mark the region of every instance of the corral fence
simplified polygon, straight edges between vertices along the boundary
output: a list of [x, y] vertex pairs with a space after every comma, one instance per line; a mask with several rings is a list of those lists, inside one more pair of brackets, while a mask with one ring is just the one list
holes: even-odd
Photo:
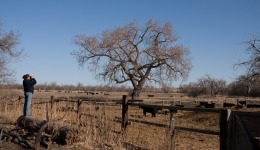
[[[170, 131], [170, 149], [175, 149], [174, 140], [174, 136], [175, 130], [182, 130], [192, 132], [196, 132], [206, 134], [219, 135], [220, 150], [236, 150], [240, 149], [247, 150], [260, 150], [260, 112], [253, 112], [231, 111], [230, 109], [216, 108], [197, 108], [199, 107], [192, 108], [186, 107], [170, 106], [150, 105], [142, 103], [134, 103], [137, 101], [128, 100], [124, 94], [122, 101], [122, 121], [121, 126], [124, 131], [127, 127], [128, 123], [128, 106], [137, 106], [145, 108], [153, 108], [154, 110], [159, 109], [168, 109], [170, 113], [170, 125], [169, 123]], [[179, 110], [193, 111], [200, 112], [208, 112], [219, 113], [219, 131], [204, 130], [200, 129], [192, 128], [181, 127], [175, 126], [174, 118], [174, 114]], [[254, 106], [257, 104], [253, 104]]]
[[260, 112], [242, 112], [238, 111], [236, 112], [231, 112], [228, 122], [227, 147], [227, 149], [232, 150], [242, 149], [245, 150], [260, 150]]
[[[122, 108], [122, 118], [118, 118], [113, 121], [121, 122], [121, 129], [123, 133], [127, 131], [129, 121], [134, 122], [136, 121], [140, 123], [146, 124], [163, 127], [169, 127], [170, 139], [170, 149], [175, 149], [175, 130], [181, 130], [191, 132], [195, 132], [204, 134], [217, 135], [219, 136], [219, 145], [220, 150], [235, 150], [239, 149], [256, 150], [260, 150], [260, 112], [249, 112], [231, 111], [227, 109], [219, 108], [205, 108], [193, 107], [195, 108], [188, 107], [170, 106], [154, 105], [142, 103], [142, 100], [128, 100], [127, 96], [123, 95], [121, 102], [119, 101], [101, 101], [88, 99], [68, 100], [60, 98], [55, 98], [51, 95], [51, 99], [44, 99], [44, 101], [35, 103], [36, 104], [42, 104], [49, 103], [52, 110], [53, 103], [58, 102], [71, 102], [76, 104], [77, 121], [80, 121], [80, 117], [79, 108], [83, 102], [92, 102], [97, 105], [97, 101], [100, 103], [111, 103], [112, 105], [116, 105], [120, 104]], [[180, 127], [175, 125], [175, 120], [174, 115], [178, 110], [183, 111], [208, 112], [215, 113], [219, 113], [219, 131], [206, 130], [202, 129], [185, 127]], [[168, 109], [170, 114], [169, 123], [168, 125], [157, 123], [153, 123], [145, 121], [136, 120], [128, 119], [129, 112], [128, 110], [128, 106], [135, 106], [147, 108], [162, 109]]]
[[[122, 101], [122, 119], [121, 126], [124, 131], [127, 127], [128, 123], [128, 107], [129, 105], [149, 108], [160, 109], [168, 109], [170, 113], [170, 139], [169, 139], [171, 144], [170, 149], [175, 149], [174, 140], [174, 136], [175, 130], [183, 130], [193, 132], [197, 132], [205, 134], [208, 134], [219, 135], [220, 143], [220, 150], [226, 150], [227, 148], [227, 122], [228, 112], [226, 109], [206, 108], [192, 108], [173, 106], [167, 106], [151, 105], [140, 103], [135, 103], [130, 100], [129, 102], [126, 95], [124, 95]], [[214, 131], [206, 130], [191, 128], [180, 127], [176, 127], [174, 121], [174, 112], [178, 111], [179, 110], [193, 111], [210, 112], [219, 113], [220, 115], [219, 119], [220, 131]]]

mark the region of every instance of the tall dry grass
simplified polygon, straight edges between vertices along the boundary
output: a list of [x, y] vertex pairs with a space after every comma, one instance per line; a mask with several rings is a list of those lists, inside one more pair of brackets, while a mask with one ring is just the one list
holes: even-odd
[[[135, 122], [130, 122], [127, 128], [126, 132], [121, 132], [121, 124], [117, 122], [118, 118], [121, 118], [122, 112], [120, 105], [112, 105], [100, 103], [83, 102], [78, 110], [77, 105], [77, 101], [71, 103], [70, 101], [78, 99], [73, 99], [73, 96], [79, 96], [74, 93], [68, 96], [64, 95], [57, 95], [62, 97], [66, 96], [67, 101], [62, 101], [53, 103], [52, 108], [50, 103], [46, 103], [40, 104], [39, 102], [50, 100], [50, 95], [44, 95], [44, 93], [36, 93], [33, 97], [33, 103], [31, 107], [31, 115], [36, 118], [46, 120], [46, 112], [48, 111], [50, 121], [56, 120], [62, 117], [67, 112], [66, 116], [58, 122], [63, 125], [78, 128], [79, 132], [80, 141], [72, 145], [77, 148], [90, 149], [133, 149], [135, 148], [168, 150], [170, 147], [170, 128], [160, 127], [152, 125]], [[175, 145], [177, 150], [190, 149], [219, 149], [219, 137], [215, 135], [208, 135], [177, 130], [175, 133]], [[179, 112], [174, 114], [176, 126], [194, 127], [203, 129], [218, 130], [218, 114], [178, 111]], [[17, 118], [22, 115], [23, 105], [23, 99], [19, 101], [11, 96], [14, 95], [20, 95], [23, 93], [20, 92], [16, 93], [11, 93], [1, 98], [0, 109], [1, 113], [0, 118], [2, 118], [0, 125], [0, 127], [9, 128], [13, 128]], [[137, 107], [129, 107], [129, 119], [159, 123], [169, 125], [170, 120], [169, 115], [164, 115], [163, 113], [157, 114], [157, 117], [151, 117], [151, 113], [144, 117], [142, 113], [142, 110]], [[3, 120], [9, 122], [9, 124], [3, 124]], [[115, 95], [120, 98], [120, 94]]]

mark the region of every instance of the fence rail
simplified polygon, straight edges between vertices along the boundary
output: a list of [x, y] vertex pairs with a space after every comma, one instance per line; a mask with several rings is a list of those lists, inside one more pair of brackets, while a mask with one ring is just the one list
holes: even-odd
[[[220, 150], [226, 150], [227, 129], [227, 114], [228, 114], [226, 109], [208, 108], [192, 108], [173, 106], [168, 106], [152, 105], [140, 103], [136, 103], [128, 102], [127, 96], [125, 95], [123, 95], [122, 102], [122, 120], [121, 124], [122, 130], [126, 130], [129, 119], [128, 121], [128, 107], [129, 105], [133, 106], [146, 107], [150, 107], [158, 109], [168, 109], [170, 112], [170, 124], [167, 126], [170, 126], [170, 130], [171, 140], [170, 138], [171, 145], [170, 149], [175, 149], [174, 140], [174, 134], [175, 130], [183, 130], [193, 132], [197, 132], [207, 134], [211, 134], [218, 135], [220, 136], [219, 141], [220, 139]], [[179, 127], [175, 126], [174, 117], [173, 113], [177, 110], [195, 111], [208, 112], [212, 112], [219, 113], [219, 127], [220, 129], [218, 133], [218, 131], [214, 131], [204, 130], [192, 128]]]

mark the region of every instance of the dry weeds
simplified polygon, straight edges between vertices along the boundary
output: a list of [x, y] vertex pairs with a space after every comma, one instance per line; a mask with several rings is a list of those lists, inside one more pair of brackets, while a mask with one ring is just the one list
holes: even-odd
[[[103, 100], [120, 100], [125, 93], [111, 93], [105, 95], [101, 93], [98, 95], [86, 95], [86, 93], [79, 93], [75, 92], [71, 93], [59, 93], [55, 91], [47, 93], [37, 91], [33, 96], [33, 103], [31, 107], [31, 113], [33, 117], [40, 119], [46, 120], [46, 103], [40, 103], [38, 102], [49, 101], [52, 94], [56, 98], [61, 97], [68, 100], [54, 103], [53, 102], [52, 109], [49, 102], [47, 106], [50, 118], [55, 119], [62, 117], [66, 111], [67, 114], [60, 124], [76, 127], [80, 130], [80, 142], [76, 143], [71, 146], [64, 146], [68, 149], [130, 149], [137, 148], [166, 150], [170, 148], [170, 131], [169, 127], [159, 127], [151, 124], [147, 124], [131, 121], [127, 129], [125, 135], [121, 130], [121, 124], [115, 121], [122, 117], [122, 113], [120, 105], [111, 105], [98, 102], [98, 99]], [[219, 149], [219, 136], [185, 131], [176, 130], [174, 138], [175, 140], [175, 150], [201, 150], [205, 149], [215, 150]], [[17, 118], [22, 115], [23, 105], [23, 99], [19, 101], [17, 97], [23, 95], [22, 91], [17, 90], [13, 92], [13, 90], [9, 92], [5, 91], [0, 92], [1, 97], [0, 110], [0, 128], [11, 129], [15, 128], [15, 123]], [[219, 114], [217, 113], [198, 112], [186, 111], [178, 111], [174, 116], [176, 126], [201, 129], [213, 131], [219, 131]], [[165, 115], [162, 110], [156, 117], [151, 117], [151, 114], [148, 113], [147, 117], [143, 116], [142, 110], [137, 107], [129, 106], [129, 119], [161, 124], [169, 126], [170, 122], [169, 114]], [[170, 105], [173, 101], [180, 100], [188, 101], [192, 99], [179, 94], [158, 94], [151, 98], [147, 98], [147, 93], [142, 95], [141, 99], [144, 99], [146, 103], [159, 103], [165, 105]], [[69, 102], [73, 100], [77, 101], [79, 97], [86, 97], [89, 99], [97, 99], [96, 103], [90, 102], [83, 102], [80, 108], [80, 120], [77, 120], [77, 102]], [[234, 99], [224, 98], [218, 100], [215, 96], [214, 101], [234, 101]]]

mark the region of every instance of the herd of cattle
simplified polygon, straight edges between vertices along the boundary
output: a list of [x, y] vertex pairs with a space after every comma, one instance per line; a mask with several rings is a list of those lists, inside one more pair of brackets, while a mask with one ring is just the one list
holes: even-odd
[[[249, 108], [260, 108], [260, 101], [258, 102], [257, 100], [256, 102], [248, 101], [244, 100], [246, 101], [238, 101], [237, 104], [225, 102], [223, 104], [223, 108], [232, 108], [239, 109], [244, 107]], [[143, 109], [143, 114], [145, 117], [147, 113], [151, 113], [152, 117], [156, 117], [157, 112], [160, 110], [162, 110], [162, 108], [151, 106], [139, 106], [139, 109]], [[200, 101], [198, 105], [194, 106], [196, 107], [205, 108], [216, 108], [216, 103], [203, 101]], [[185, 106], [185, 104], [175, 104], [170, 106], [184, 107], [188, 107], [190, 106]], [[165, 114], [167, 114], [167, 111], [162, 112]]]
[[[242, 101], [237, 100], [237, 102], [235, 103], [223, 102], [221, 107], [219, 103], [217, 104], [211, 101], [212, 102], [205, 101], [187, 102], [173, 102], [175, 103], [170, 105], [172, 106], [181, 107], [190, 107], [209, 108], [232, 108], [236, 109], [247, 108], [260, 108], [260, 101], [242, 100]], [[156, 117], [156, 113], [157, 114], [159, 110], [161, 114], [162, 113], [167, 114], [167, 111], [162, 111], [162, 108], [158, 107], [148, 106], [138, 106], [140, 107], [138, 108], [143, 110], [143, 115], [145, 116], [148, 114], [146, 113], [151, 113], [152, 117]], [[109, 93], [107, 92], [96, 92], [88, 91], [84, 91], [82, 92], [77, 92], [80, 93], [85, 93], [88, 95], [102, 95], [109, 96]], [[143, 103], [143, 100], [130, 100], [131, 102], [136, 103]], [[116, 104], [121, 104], [121, 101], [116, 101]], [[154, 95], [146, 95], [149, 97], [154, 97]], [[191, 103], [193, 104], [190, 104]]]

